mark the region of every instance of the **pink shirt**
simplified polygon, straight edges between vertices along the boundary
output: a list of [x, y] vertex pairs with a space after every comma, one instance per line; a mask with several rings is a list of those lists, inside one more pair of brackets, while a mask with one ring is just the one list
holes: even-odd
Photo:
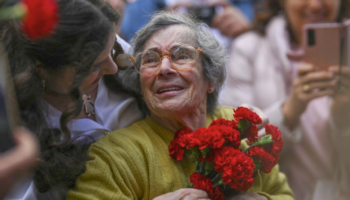
[[[270, 23], [267, 28], [266, 36], [262, 36], [254, 32], [246, 33], [235, 40], [232, 47], [231, 56], [226, 68], [227, 72], [227, 78], [222, 91], [219, 97], [220, 104], [236, 107], [244, 103], [248, 103], [256, 106], [264, 110], [265, 114], [269, 117], [270, 123], [280, 128], [284, 142], [284, 148], [281, 157], [280, 165], [283, 172], [286, 173], [290, 185], [295, 194], [295, 199], [299, 200], [310, 199], [315, 195], [315, 189], [317, 184], [321, 181], [333, 181], [335, 170], [337, 164], [335, 149], [338, 145], [335, 131], [332, 131], [330, 119], [330, 106], [333, 100], [329, 97], [324, 97], [316, 99], [310, 102], [306, 110], [301, 117], [299, 127], [292, 132], [284, 125], [281, 107], [283, 103], [291, 91], [293, 81], [296, 75], [298, 63], [292, 62], [287, 58], [287, 54], [292, 52], [289, 41], [289, 37], [286, 28], [286, 22], [283, 16], [276, 16]], [[343, 145], [346, 151], [350, 150], [350, 143], [346, 143], [349, 145]], [[345, 139], [350, 142], [349, 136], [345, 136], [341, 140]]]

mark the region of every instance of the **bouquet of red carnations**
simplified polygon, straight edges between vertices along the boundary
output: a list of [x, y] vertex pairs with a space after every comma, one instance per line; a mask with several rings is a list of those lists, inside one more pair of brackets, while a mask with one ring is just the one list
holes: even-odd
[[[244, 107], [238, 107], [234, 112], [234, 120], [227, 120], [220, 118], [212, 122], [208, 128], [199, 128], [193, 132], [189, 128], [177, 131], [169, 147], [170, 156], [180, 162], [183, 158], [184, 154], [191, 154], [195, 160], [196, 170], [190, 177], [191, 185], [192, 188], [206, 190], [212, 200], [226, 199], [223, 192], [230, 188], [237, 192], [245, 191], [252, 187], [256, 174], [259, 170], [265, 173], [269, 173], [279, 160], [279, 154], [283, 146], [283, 142], [281, 138], [281, 134], [277, 127], [270, 125], [265, 125], [266, 135], [258, 139], [257, 125], [262, 123], [261, 118], [255, 113]], [[244, 150], [240, 150], [241, 140], [248, 139], [250, 146]]]

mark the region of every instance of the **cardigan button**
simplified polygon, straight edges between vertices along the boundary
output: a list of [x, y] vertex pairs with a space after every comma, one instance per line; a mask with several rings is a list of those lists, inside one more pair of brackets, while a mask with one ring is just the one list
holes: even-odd
[[106, 131], [105, 130], [104, 135], [108, 135], [109, 133], [110, 132]]

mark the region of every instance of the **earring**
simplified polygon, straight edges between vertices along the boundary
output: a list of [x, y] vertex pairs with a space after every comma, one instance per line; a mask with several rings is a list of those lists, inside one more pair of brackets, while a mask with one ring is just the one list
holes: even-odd
[[212, 93], [213, 92], [213, 88], [209, 88], [208, 91], [208, 93]]

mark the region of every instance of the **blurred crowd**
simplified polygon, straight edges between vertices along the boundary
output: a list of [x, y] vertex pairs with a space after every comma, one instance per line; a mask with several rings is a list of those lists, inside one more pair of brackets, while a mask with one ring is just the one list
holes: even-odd
[[[45, 41], [34, 44], [11, 32], [11, 28], [4, 28], [7, 23], [0, 23], [1, 42], [9, 55], [9, 61], [17, 91], [22, 118], [27, 129], [16, 129], [15, 136], [17, 147], [0, 155], [0, 199], [63, 199], [62, 195], [49, 192], [62, 185], [66, 187], [64, 191], [60, 190], [56, 193], [64, 193], [74, 185], [71, 180], [65, 185], [60, 183], [62, 174], [72, 177], [73, 182], [86, 169], [74, 162], [74, 172], [68, 174], [65, 166], [73, 164], [69, 161], [63, 164], [63, 160], [86, 151], [85, 142], [91, 143], [98, 140], [114, 130], [126, 127], [150, 114], [143, 111], [143, 93], [138, 94], [113, 78], [122, 64], [117, 58], [119, 54], [134, 54], [136, 47], [135, 34], [151, 21], [153, 15], [161, 11], [174, 12], [199, 20], [217, 40], [226, 53], [222, 58], [225, 62], [226, 77], [221, 88], [215, 88], [218, 92], [218, 105], [236, 108], [243, 104], [250, 104], [263, 111], [271, 124], [278, 126], [282, 133], [284, 144], [278, 169], [286, 175], [286, 179], [297, 200], [341, 200], [350, 199], [350, 159], [347, 154], [350, 150], [350, 66], [346, 58], [344, 62], [321, 68], [313, 63], [305, 62], [306, 57], [305, 48], [309, 39], [305, 35], [304, 25], [311, 23], [341, 23], [350, 17], [350, 1], [346, 0], [106, 0], [120, 14], [113, 18], [107, 8], [101, 8], [103, 14], [95, 15], [110, 19], [111, 23], [91, 20], [85, 23], [97, 25], [94, 30], [86, 29], [72, 33], [67, 41], [60, 38], [68, 29], [74, 27], [74, 23], [60, 28], [52, 41]], [[77, 62], [93, 62], [93, 67], [98, 64], [99, 72], [94, 78], [87, 74], [94, 70], [78, 66], [74, 71], [80, 75], [72, 81], [66, 69], [62, 76], [54, 77], [51, 73], [56, 73], [55, 68]], [[104, 113], [105, 117], [85, 115], [81, 108], [88, 108], [76, 102], [82, 101], [80, 92], [89, 77], [91, 83], [100, 82], [96, 91], [82, 93], [85, 106], [84, 97], [94, 103], [95, 113], [99, 110]], [[20, 56], [30, 61], [26, 62], [16, 61], [18, 51], [15, 45], [25, 45], [29, 53], [23, 52]], [[97, 40], [100, 43], [78, 44], [73, 48], [69, 44], [81, 37], [77, 34], [85, 35], [83, 42]], [[86, 118], [96, 122], [91, 129], [81, 120]], [[105, 31], [104, 38], [94, 36], [95, 31]], [[58, 167], [63, 169], [57, 176], [50, 174]], [[69, 131], [72, 136], [58, 133], [60, 129]], [[117, 73], [125, 77], [129, 74], [122, 70]], [[39, 46], [52, 46], [49, 52]], [[38, 69], [22, 67], [36, 64]], [[81, 134], [89, 135], [88, 139], [80, 139]], [[88, 18], [89, 14], [79, 10], [80, 14]], [[65, 18], [62, 13], [62, 22], [69, 21], [69, 16]], [[74, 105], [77, 109], [66, 109], [67, 105]], [[102, 100], [102, 90], [109, 100]], [[324, 51], [336, 51], [326, 47], [322, 47]], [[33, 120], [46, 121], [36, 125]], [[52, 157], [56, 154], [62, 153], [57, 159]], [[79, 144], [79, 148], [74, 148], [72, 143]], [[64, 51], [62, 57], [54, 55]], [[103, 82], [98, 79], [102, 76], [106, 77]], [[38, 137], [32, 139], [31, 131]], [[98, 54], [90, 53], [98, 48]], [[107, 57], [113, 49], [112, 58]], [[85, 48], [86, 51], [74, 52]], [[54, 66], [48, 69], [45, 65]], [[37, 158], [40, 150], [41, 157]], [[79, 9], [86, 9], [83, 5]], [[73, 100], [66, 100], [70, 96]], [[60, 119], [61, 115], [67, 118]]]

